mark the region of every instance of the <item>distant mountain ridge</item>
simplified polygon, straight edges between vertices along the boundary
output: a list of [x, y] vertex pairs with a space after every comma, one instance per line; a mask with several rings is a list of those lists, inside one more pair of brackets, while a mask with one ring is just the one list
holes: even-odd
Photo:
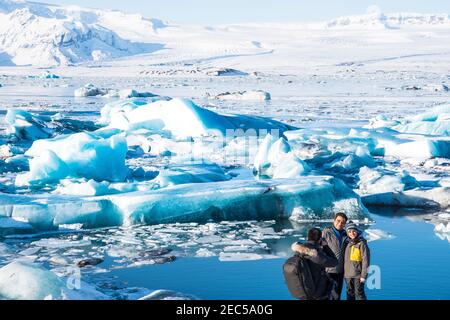
[[[340, 17], [329, 21], [310, 23], [262, 23], [240, 24], [210, 27], [176, 25], [157, 19], [144, 18], [141, 14], [127, 14], [119, 11], [84, 8], [77, 6], [60, 6], [20, 0], [0, 0], [0, 65], [29, 65], [45, 67], [63, 65], [70, 65], [93, 61], [99, 61], [155, 52], [166, 48], [184, 57], [188, 61], [191, 55], [227, 56], [265, 53], [273, 51], [274, 47], [264, 47], [267, 29], [287, 33], [297, 30], [369, 29], [433, 28], [450, 26], [449, 14], [397, 13], [393, 14], [371, 13], [363, 15]], [[329, 38], [327, 41], [338, 41]]]
[[327, 27], [344, 27], [355, 26], [359, 27], [363, 26], [368, 27], [373, 27], [377, 26], [389, 28], [395, 28], [403, 26], [450, 26], [450, 18], [448, 14], [435, 14], [413, 13], [393, 13], [389, 14], [377, 13], [373, 13], [373, 14], [339, 17], [325, 23]]

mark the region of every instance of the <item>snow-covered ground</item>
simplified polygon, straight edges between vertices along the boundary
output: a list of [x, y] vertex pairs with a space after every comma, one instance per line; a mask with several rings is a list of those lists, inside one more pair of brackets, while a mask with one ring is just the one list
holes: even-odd
[[[344, 211], [366, 229], [368, 240], [395, 239], [395, 235], [377, 229], [366, 206], [430, 210], [435, 213], [422, 219], [436, 225], [435, 232], [442, 239], [448, 239], [450, 198], [450, 111], [449, 98], [450, 66], [450, 20], [448, 14], [372, 14], [339, 18], [327, 22], [287, 24], [249, 24], [214, 26], [188, 26], [119, 12], [38, 4], [19, 1], [0, 1], [0, 238], [0, 266], [0, 296], [8, 298], [128, 299], [195, 298], [186, 293], [135, 288], [112, 289], [110, 280], [97, 280], [96, 275], [116, 269], [172, 262], [178, 257], [218, 257], [220, 261], [251, 260], [286, 257], [290, 242], [304, 235], [303, 223], [329, 221], [335, 212]], [[65, 291], [79, 265], [87, 266], [85, 290]], [[12, 290], [14, 281], [34, 284], [28, 292], [22, 287]], [[294, 227], [278, 228], [274, 225], [289, 218]], [[11, 280], [11, 270], [20, 270], [19, 279]]]

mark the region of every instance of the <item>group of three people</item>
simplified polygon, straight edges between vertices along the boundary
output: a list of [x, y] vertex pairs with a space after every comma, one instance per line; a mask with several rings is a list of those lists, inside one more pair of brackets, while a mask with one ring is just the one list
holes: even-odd
[[[340, 299], [343, 287], [344, 278], [346, 282], [347, 300], [366, 300], [365, 289], [364, 289], [370, 263], [370, 251], [366, 241], [362, 236], [362, 232], [358, 229], [357, 225], [351, 222], [347, 224], [348, 218], [344, 213], [339, 212], [335, 215], [332, 226], [324, 228], [323, 232], [317, 228], [313, 228], [309, 230], [306, 243], [301, 244], [297, 242], [292, 245], [292, 250], [299, 253], [308, 261], [312, 276], [317, 283], [324, 283], [317, 289], [324, 291], [321, 296], [329, 297], [331, 293], [335, 299]], [[326, 281], [320, 281], [322, 276]], [[331, 287], [333, 292], [326, 292], [331, 290]], [[330, 282], [334, 285], [329, 286]]]

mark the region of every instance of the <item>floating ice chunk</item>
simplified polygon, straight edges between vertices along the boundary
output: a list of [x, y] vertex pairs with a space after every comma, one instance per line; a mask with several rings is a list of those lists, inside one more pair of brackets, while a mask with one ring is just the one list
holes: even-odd
[[387, 128], [392, 127], [399, 124], [401, 122], [394, 120], [390, 120], [384, 115], [378, 115], [374, 118], [369, 120], [369, 124], [363, 127], [365, 128], [374, 129], [383, 128]]
[[[137, 107], [130, 111], [126, 112], [109, 112], [110, 121], [108, 128], [117, 128], [121, 130], [133, 131], [143, 129], [169, 132], [179, 138], [198, 137], [207, 135], [226, 136], [230, 129], [234, 134], [236, 129], [245, 130], [253, 130], [255, 135], [259, 134], [259, 130], [268, 130], [275, 129], [281, 132], [294, 128], [276, 121], [259, 117], [255, 117], [240, 115], [234, 115], [224, 116], [200, 107], [196, 105], [191, 101], [186, 99], [173, 99], [169, 101], [158, 101]], [[105, 109], [105, 115], [109, 114]]]
[[89, 179], [115, 181], [123, 181], [128, 173], [127, 167], [125, 165], [125, 158], [127, 151], [127, 146], [125, 138], [117, 135], [107, 139], [100, 138], [92, 133], [83, 132], [70, 135], [62, 135], [52, 139], [35, 141], [31, 147], [26, 153], [27, 156], [38, 157], [47, 150], [51, 151], [55, 154], [66, 164], [70, 171], [70, 176], [83, 177]]
[[398, 192], [415, 188], [420, 187], [419, 182], [415, 178], [411, 176], [405, 171], [398, 173], [384, 169], [377, 170], [366, 167], [362, 167], [359, 172], [359, 189], [362, 194], [371, 194], [391, 192]]
[[8, 125], [7, 129], [7, 133], [15, 136], [19, 138], [19, 139], [32, 140], [49, 138], [53, 134], [53, 130], [47, 127], [44, 121], [39, 117], [31, 114], [23, 110], [15, 109], [8, 109], [5, 117], [5, 121]]
[[15, 185], [18, 186], [41, 185], [49, 183], [56, 182], [66, 177], [71, 173], [66, 163], [61, 160], [53, 151], [49, 150], [43, 150], [40, 154], [29, 161], [30, 171], [26, 173], [18, 175], [15, 181]]
[[[331, 128], [313, 129], [309, 128], [285, 132], [284, 134], [288, 139], [294, 153], [302, 158], [307, 159], [319, 169], [324, 167], [329, 169], [341, 171], [353, 171], [362, 165], [373, 166], [374, 161], [371, 156], [376, 156], [383, 155], [378, 139], [379, 137], [386, 138], [385, 134], [368, 130], [340, 128]], [[386, 140], [391, 141], [390, 136]]]
[[258, 176], [274, 178], [295, 178], [300, 176], [309, 171], [308, 165], [296, 156], [294, 154], [291, 150], [291, 148], [285, 138], [281, 138], [277, 139], [271, 135], [269, 133], [264, 139], [259, 148], [254, 161], [254, 171]]
[[339, 171], [350, 172], [357, 170], [365, 166], [371, 168], [376, 166], [375, 162], [367, 149], [360, 146], [359, 145], [356, 149], [354, 154], [350, 154], [340, 159], [338, 159], [329, 164], [325, 164], [324, 167]]
[[210, 76], [246, 76], [249, 74], [248, 73], [238, 70], [230, 68], [215, 68], [215, 69], [207, 71], [207, 73], [206, 74]]
[[250, 247], [246, 246], [226, 246], [223, 248], [224, 252], [234, 252], [249, 251]]
[[204, 236], [196, 239], [195, 241], [198, 243], [204, 244], [207, 243], [212, 243], [219, 242], [223, 239], [219, 236], [209, 235], [211, 236]]
[[32, 300], [55, 299], [61, 299], [61, 292], [64, 287], [64, 283], [53, 273], [38, 266], [30, 263], [15, 261], [5, 266], [0, 269], [0, 296], [5, 299], [18, 300]]
[[90, 240], [69, 240], [52, 238], [46, 239], [45, 238], [39, 240], [32, 243], [34, 246], [41, 247], [57, 249], [63, 249], [75, 247], [84, 247], [92, 245]]
[[7, 133], [15, 136], [20, 139], [29, 140], [45, 139], [53, 136], [57, 133], [71, 133], [83, 131], [92, 131], [98, 129], [96, 125], [90, 121], [83, 121], [74, 119], [64, 118], [57, 114], [53, 116], [35, 115], [22, 110], [12, 109], [8, 109], [7, 114], [5, 117], [5, 121], [8, 125], [7, 129]]
[[115, 97], [122, 99], [137, 98], [149, 98], [158, 97], [158, 95], [148, 92], [139, 92], [133, 89], [124, 89], [122, 90], [110, 90], [109, 93], [103, 96], [104, 97], [112, 98]]
[[[389, 120], [384, 116], [377, 116], [377, 118], [370, 120], [370, 124], [365, 127], [374, 129], [383, 128], [390, 128], [398, 132], [413, 134], [437, 136], [450, 136], [450, 105], [444, 105], [435, 107], [429, 111], [421, 114], [409, 117], [402, 121]], [[402, 153], [407, 154], [408, 148], [413, 154], [415, 151], [415, 157], [422, 149], [425, 154], [430, 154], [433, 156], [439, 156], [436, 152], [436, 150], [444, 147], [441, 145], [436, 147], [436, 141], [443, 140], [446, 145], [444, 153], [448, 155], [448, 140], [441, 137], [437, 138], [424, 137], [416, 136], [417, 137], [410, 136], [408, 141], [403, 141], [411, 143], [402, 146]], [[394, 156], [397, 143], [395, 143], [393, 147]]]
[[48, 262], [52, 263], [54, 265], [67, 266], [71, 263], [65, 258], [60, 256], [53, 256], [49, 258]]
[[30, 247], [30, 248], [23, 250], [20, 252], [19, 251], [19, 255], [26, 256], [30, 255], [34, 255], [40, 252], [41, 250], [41, 248], [37, 247]]
[[233, 261], [239, 261], [258, 260], [263, 259], [263, 256], [259, 254], [252, 253], [234, 252], [221, 252], [219, 255], [219, 260], [222, 261], [228, 261], [226, 262]]
[[216, 96], [215, 95], [215, 99], [226, 100], [233, 100], [254, 101], [266, 101], [271, 100], [271, 96], [270, 93], [260, 90], [250, 90], [252, 91], [247, 91], [231, 92], [233, 93], [228, 92], [222, 93]]
[[55, 74], [54, 74], [47, 70], [47, 71], [42, 74], [41, 77], [41, 78], [46, 79], [59, 79], [60, 77]]
[[105, 89], [99, 88], [92, 84], [86, 84], [86, 85], [74, 91], [74, 96], [77, 97], [85, 97], [102, 96], [108, 94], [109, 90], [110, 89]]
[[200, 249], [196, 251], [196, 257], [201, 257], [203, 258], [208, 257], [212, 257], [217, 255], [213, 252], [205, 248], [200, 248]]

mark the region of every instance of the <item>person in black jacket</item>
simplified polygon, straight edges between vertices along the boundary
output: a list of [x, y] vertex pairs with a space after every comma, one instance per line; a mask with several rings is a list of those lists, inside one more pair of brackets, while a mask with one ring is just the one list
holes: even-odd
[[319, 299], [327, 300], [331, 298], [330, 295], [332, 292], [334, 282], [326, 273], [325, 268], [334, 267], [338, 264], [338, 260], [328, 246], [322, 240], [322, 233], [320, 229], [316, 228], [313, 228], [308, 231], [307, 240], [306, 242], [302, 244], [297, 242], [291, 246], [292, 250], [300, 254], [308, 261], [314, 283], [316, 284], [316, 292], [315, 296]]

